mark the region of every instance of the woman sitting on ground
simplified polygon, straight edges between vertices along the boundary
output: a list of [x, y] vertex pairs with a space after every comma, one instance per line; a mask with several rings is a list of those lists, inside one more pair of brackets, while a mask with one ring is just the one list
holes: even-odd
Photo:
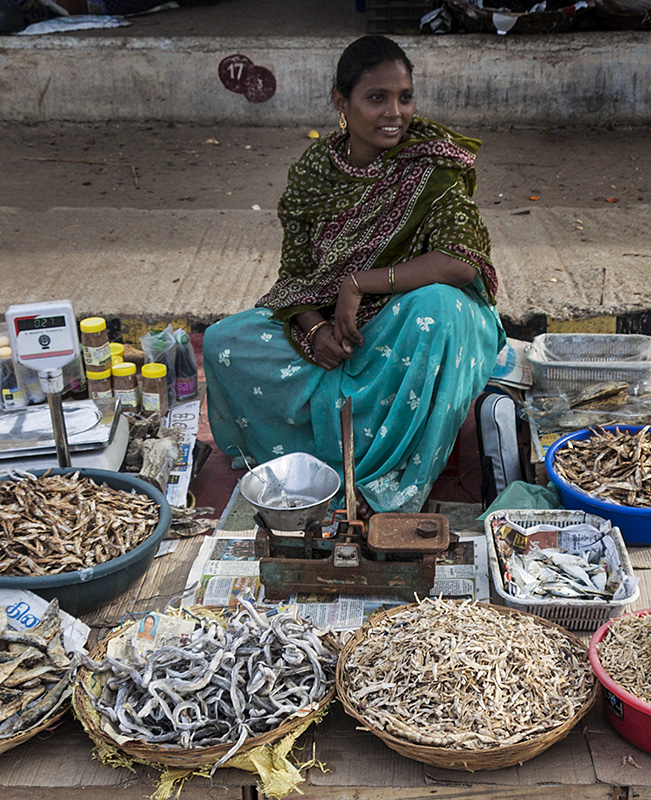
[[207, 329], [204, 344], [209, 420], [216, 444], [229, 455], [237, 448], [260, 463], [290, 452], [308, 452], [343, 472], [339, 411], [346, 396], [352, 396], [358, 498], [361, 515], [384, 511], [418, 512], [444, 467], [472, 400], [483, 390], [505, 338], [494, 304], [497, 280], [490, 258], [490, 238], [471, 197], [475, 188], [474, 158], [480, 143], [414, 114], [411, 61], [397, 44], [384, 36], [365, 36], [348, 46], [339, 60], [332, 98], [340, 117], [341, 130], [315, 141], [289, 171], [288, 184], [277, 208], [284, 233], [279, 279], [252, 309], [226, 318]]

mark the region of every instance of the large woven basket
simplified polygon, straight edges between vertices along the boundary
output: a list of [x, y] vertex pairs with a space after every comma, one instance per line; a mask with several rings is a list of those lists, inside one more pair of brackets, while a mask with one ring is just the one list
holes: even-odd
[[[100, 747], [117, 748], [138, 762], [192, 770], [213, 765], [232, 747], [233, 742], [213, 746], [190, 749], [175, 747], [152, 745], [139, 740], [131, 740], [119, 743], [100, 728], [100, 718], [82, 684], [91, 690], [96, 680], [96, 674], [83, 666], [78, 672], [73, 689], [72, 703], [76, 715], [87, 733], [96, 745]], [[286, 720], [272, 731], [247, 739], [235, 756], [238, 756], [262, 745], [269, 745], [278, 741], [298, 728], [320, 717], [333, 699], [335, 690], [334, 686], [321, 700], [316, 708], [303, 717]], [[102, 660], [106, 653], [108, 642], [135, 623], [131, 622], [110, 634], [95, 647], [91, 654], [91, 658], [96, 661]], [[221, 607], [199, 606], [189, 610], [197, 616], [213, 611], [222, 611]]]
[[[536, 756], [567, 736], [580, 719], [586, 715], [595, 703], [600, 688], [596, 680], [587, 700], [571, 719], [551, 730], [516, 744], [488, 749], [475, 750], [439, 747], [414, 743], [397, 737], [370, 724], [351, 704], [344, 679], [344, 670], [347, 659], [364, 638], [368, 629], [377, 625], [385, 619], [417, 605], [413, 603], [382, 612], [369, 619], [348, 641], [342, 650], [337, 664], [336, 683], [337, 693], [347, 714], [357, 720], [364, 728], [378, 737], [390, 748], [408, 758], [442, 768], [472, 772], [482, 770], [496, 770], [522, 763]], [[490, 604], [490, 608], [503, 615], [517, 615], [535, 618], [541, 626], [560, 630], [570, 640], [585, 650], [587, 660], [587, 648], [578, 637], [557, 625], [537, 616]]]
[[27, 730], [19, 733], [11, 737], [0, 739], [0, 754], [10, 750], [26, 742], [38, 734], [43, 732], [49, 729], [58, 722], [66, 714], [70, 707], [70, 700], [69, 698], [38, 723]]

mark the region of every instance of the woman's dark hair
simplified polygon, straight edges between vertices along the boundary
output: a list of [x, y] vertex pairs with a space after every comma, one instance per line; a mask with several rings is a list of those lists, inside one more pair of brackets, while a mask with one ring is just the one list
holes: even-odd
[[403, 63], [411, 76], [413, 69], [413, 64], [399, 45], [389, 38], [379, 35], [367, 35], [356, 40], [346, 47], [341, 56], [337, 65], [333, 89], [338, 90], [345, 99], [349, 99], [353, 89], [360, 79], [363, 73], [383, 63], [399, 61]]

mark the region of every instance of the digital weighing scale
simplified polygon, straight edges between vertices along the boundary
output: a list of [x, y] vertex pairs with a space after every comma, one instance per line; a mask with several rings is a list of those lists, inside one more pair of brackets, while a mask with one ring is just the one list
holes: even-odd
[[128, 423], [120, 414], [120, 404], [112, 400], [87, 400], [62, 403], [63, 367], [79, 356], [80, 350], [76, 322], [71, 301], [63, 301], [12, 305], [5, 313], [14, 359], [24, 366], [37, 372], [41, 386], [47, 397], [49, 410], [44, 406], [32, 406], [0, 413], [0, 468], [39, 468], [53, 466], [72, 467], [71, 451], [75, 453], [74, 466], [118, 470], [124, 458], [129, 438]]

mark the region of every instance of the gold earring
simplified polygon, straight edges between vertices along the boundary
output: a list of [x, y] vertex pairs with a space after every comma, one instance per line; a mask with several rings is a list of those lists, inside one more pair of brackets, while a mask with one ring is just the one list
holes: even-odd
[[340, 111], [339, 124], [342, 133], [345, 133], [348, 125], [346, 118], [343, 111]]

